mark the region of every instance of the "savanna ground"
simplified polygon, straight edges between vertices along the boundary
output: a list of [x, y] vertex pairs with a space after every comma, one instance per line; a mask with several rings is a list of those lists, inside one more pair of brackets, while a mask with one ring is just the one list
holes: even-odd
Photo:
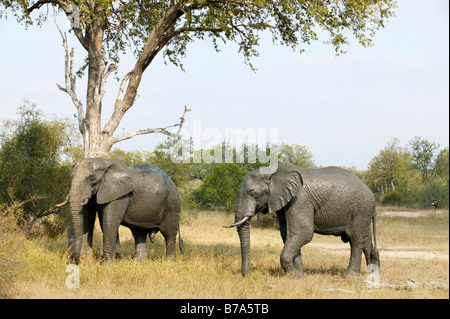
[[[13, 283], [8, 292], [11, 298], [132, 298], [185, 299], [196, 298], [255, 299], [332, 298], [449, 298], [449, 215], [447, 211], [379, 212], [377, 218], [377, 239], [381, 262], [381, 282], [396, 285], [404, 285], [409, 278], [424, 285], [414, 289], [370, 288], [363, 282], [368, 275], [346, 279], [341, 277], [349, 262], [349, 244], [342, 243], [339, 237], [315, 235], [312, 241], [301, 250], [306, 274], [305, 279], [296, 279], [285, 276], [279, 264], [279, 257], [283, 244], [278, 230], [258, 227], [254, 223], [251, 228], [251, 276], [243, 278], [241, 274], [240, 247], [236, 230], [221, 228], [234, 220], [234, 216], [213, 212], [182, 213], [181, 232], [184, 243], [184, 256], [180, 254], [177, 246], [177, 260], [173, 262], [166, 261], [163, 236], [157, 234], [155, 244], [149, 244], [149, 260], [139, 264], [132, 260], [134, 253], [134, 241], [128, 229], [121, 227], [120, 232], [125, 258], [108, 265], [101, 265], [101, 232], [96, 230], [94, 242], [94, 257], [85, 261], [79, 266], [80, 276], [80, 285], [78, 289], [66, 288], [68, 258], [66, 235], [53, 240], [46, 239], [21, 240], [17, 250], [17, 265]], [[433, 281], [447, 285], [442, 290], [430, 286]], [[367, 267], [363, 257], [362, 272]]]

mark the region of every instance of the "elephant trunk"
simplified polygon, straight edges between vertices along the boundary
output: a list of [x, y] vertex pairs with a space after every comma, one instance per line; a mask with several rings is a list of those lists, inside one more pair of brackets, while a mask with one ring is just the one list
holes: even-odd
[[76, 263], [79, 263], [81, 254], [82, 241], [83, 237], [84, 230], [83, 215], [83, 206], [80, 204], [70, 202], [70, 209], [72, 218], [73, 232], [73, 245], [70, 249], [72, 257]]
[[250, 273], [250, 223], [247, 219], [244, 223], [237, 227], [238, 234], [240, 239], [241, 252], [242, 268], [242, 275], [245, 276]]
[[242, 264], [242, 273], [245, 277], [250, 271], [250, 220], [256, 213], [257, 204], [254, 199], [246, 195], [244, 190], [241, 188], [239, 192], [238, 200], [236, 208], [235, 219], [235, 223], [228, 226], [223, 226], [226, 228], [237, 227], [237, 231], [240, 239], [241, 252]]

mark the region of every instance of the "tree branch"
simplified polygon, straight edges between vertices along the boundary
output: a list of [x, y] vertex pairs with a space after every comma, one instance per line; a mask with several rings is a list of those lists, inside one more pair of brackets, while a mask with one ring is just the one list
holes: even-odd
[[67, 43], [67, 35], [63, 34], [59, 27], [57, 26], [60, 33], [63, 41], [62, 45], [65, 51], [65, 88], [58, 84], [57, 83], [57, 87], [62, 91], [66, 93], [71, 97], [72, 101], [77, 109], [78, 113], [78, 119], [80, 132], [85, 136], [85, 120], [83, 106], [82, 102], [77, 98], [76, 91], [76, 77], [73, 73], [74, 50], [73, 47], [69, 55], [68, 41]]
[[[29, 14], [33, 11], [37, 9], [38, 11], [43, 5], [48, 4], [55, 4], [59, 5], [60, 8], [63, 9], [66, 14], [66, 15], [69, 19], [70, 15], [74, 12], [70, 12], [66, 9], [69, 7], [69, 3], [59, 0], [40, 0], [36, 2], [33, 5], [26, 9], [26, 12]], [[88, 50], [88, 44], [84, 35], [81, 29], [73, 27], [72, 30], [73, 30], [81, 45], [87, 50]]]
[[156, 53], [160, 51], [173, 35], [168, 36], [167, 32], [172, 29], [177, 21], [185, 12], [181, 9], [181, 1], [170, 8], [163, 19], [154, 27], [148, 38], [140, 56], [136, 63], [132, 73], [129, 79], [128, 85], [122, 101], [122, 107], [125, 112], [131, 107], [136, 99], [137, 90], [139, 86], [143, 73], [151, 61], [155, 57]]
[[63, 3], [62, 1], [56, 0], [40, 0], [36, 2], [33, 5], [27, 9], [27, 12], [30, 13], [34, 10], [36, 9], [40, 9], [42, 5], [47, 4], [58, 4], [62, 5]]
[[[117, 128], [124, 115], [134, 104], [138, 97], [137, 90], [139, 86], [143, 73], [154, 58], [159, 53], [175, 34], [175, 32], [170, 30], [180, 16], [184, 14], [184, 13], [180, 11], [180, 5], [179, 3], [170, 9], [166, 17], [155, 26], [147, 42], [141, 55], [135, 65], [134, 69], [125, 75], [121, 83], [115, 105], [113, 113], [110, 119], [103, 129], [103, 133], [112, 135]], [[145, 135], [149, 133], [141, 133]]]
[[[137, 135], [142, 135], [155, 133], [159, 133], [172, 137], [176, 138], [180, 136], [180, 133], [184, 123], [186, 114], [192, 110], [186, 106], [183, 114], [180, 118], [180, 122], [177, 124], [172, 125], [162, 128], [152, 128], [133, 131], [134, 132], [123, 134], [123, 135], [111, 138], [112, 145], [113, 144], [114, 144], [121, 141], [129, 139]], [[179, 128], [176, 134], [173, 133], [167, 130], [170, 128], [173, 128], [174, 127], [179, 127]]]

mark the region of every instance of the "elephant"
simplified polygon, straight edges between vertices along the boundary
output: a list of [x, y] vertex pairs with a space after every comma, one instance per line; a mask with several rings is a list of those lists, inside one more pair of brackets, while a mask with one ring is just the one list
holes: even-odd
[[[280, 263], [286, 274], [296, 277], [304, 277], [304, 272], [301, 252], [301, 248], [312, 240], [314, 233], [329, 235], [340, 236], [343, 242], [350, 242], [351, 251], [350, 262], [343, 276], [360, 274], [362, 251], [365, 255], [367, 265], [380, 266], [378, 250], [376, 244], [376, 205], [374, 196], [368, 187], [353, 173], [338, 167], [328, 167], [316, 169], [310, 168], [301, 168], [289, 163], [280, 163], [261, 168], [246, 174], [239, 190], [235, 214], [235, 223], [224, 227], [228, 228], [237, 227], [240, 242], [243, 276], [249, 274], [250, 256], [250, 219], [258, 213], [270, 213], [275, 212], [278, 218], [281, 235], [284, 245], [280, 258]], [[372, 243], [371, 222], [373, 226], [373, 245]]]
[[142, 261], [148, 257], [146, 242], [147, 234], [152, 242], [156, 233], [160, 231], [165, 239], [166, 247], [166, 255], [170, 260], [175, 260], [176, 237], [178, 233], [180, 249], [182, 253], [182, 242], [179, 232], [180, 210], [181, 200], [177, 188], [168, 175], [157, 166], [145, 164], [129, 167], [119, 161], [108, 159], [85, 158], [75, 163], [70, 174], [70, 188], [66, 201], [58, 205], [59, 206], [69, 203], [72, 220], [74, 241], [72, 252], [72, 258], [79, 264], [83, 234], [87, 235], [92, 247], [92, 233], [95, 221], [95, 215], [97, 211], [103, 233], [103, 258], [106, 263], [123, 254], [119, 241], [118, 230], [120, 224], [130, 228], [135, 240], [135, 260]]

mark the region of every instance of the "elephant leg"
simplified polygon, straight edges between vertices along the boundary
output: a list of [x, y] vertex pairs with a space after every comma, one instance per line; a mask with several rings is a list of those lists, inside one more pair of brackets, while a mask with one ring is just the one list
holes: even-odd
[[358, 229], [353, 228], [349, 236], [349, 240], [351, 249], [349, 265], [343, 275], [345, 277], [355, 275], [360, 275], [361, 267], [361, 261], [363, 249], [363, 237], [360, 233]]
[[372, 236], [371, 231], [369, 226], [368, 228], [365, 236], [363, 236], [363, 245], [362, 249], [365, 256], [367, 266], [371, 265], [375, 265], [379, 268], [379, 261], [374, 254], [375, 254], [373, 245], [372, 244]]
[[292, 275], [296, 277], [304, 277], [304, 273], [302, 260], [300, 251], [301, 247], [309, 241], [305, 239], [300, 236], [293, 236], [288, 238], [280, 257], [280, 262], [282, 267], [288, 275]]
[[[115, 248], [115, 253], [116, 258], [122, 258], [124, 257], [124, 253], [121, 247], [119, 235], [119, 232], [117, 232], [117, 236]], [[101, 210], [100, 212], [99, 210], [98, 214], [100, 222], [100, 227], [103, 233], [102, 213]]]
[[177, 233], [169, 232], [167, 232], [162, 229], [160, 229], [161, 233], [165, 239], [166, 247], [166, 256], [169, 261], [175, 261], [176, 257], [176, 237]]
[[346, 270], [343, 275], [345, 277], [351, 275], [361, 275], [361, 265], [362, 253], [364, 252], [368, 266], [371, 262], [372, 240], [370, 225], [370, 221], [368, 222], [359, 218], [355, 218], [355, 219], [348, 235], [350, 243], [351, 249], [350, 259], [349, 264]]
[[117, 233], [117, 236], [115, 250], [116, 258], [124, 258], [124, 253], [121, 246], [119, 237], [119, 233]]
[[308, 243], [312, 240], [314, 232], [312, 215], [313, 217], [313, 211], [298, 211], [293, 209], [286, 212], [286, 217], [287, 231], [285, 245], [280, 257], [280, 262], [282, 267], [286, 272], [287, 274], [299, 277], [304, 277], [304, 273], [301, 252], [301, 247]]
[[[284, 210], [277, 212], [277, 215], [279, 222], [280, 231], [283, 242], [284, 243], [286, 243], [287, 231], [286, 223], [286, 219]], [[300, 272], [303, 272], [303, 268], [300, 249], [294, 257], [293, 262], [294, 268]]]
[[148, 231], [140, 229], [137, 229], [133, 228], [132, 231], [135, 241], [135, 257], [134, 259], [139, 262], [141, 262], [148, 258], [148, 254], [146, 238], [147, 238]]
[[359, 240], [353, 240], [350, 238], [351, 251], [349, 264], [346, 270], [343, 275], [345, 277], [355, 275], [360, 275], [361, 264], [362, 250], [358, 241]]
[[128, 198], [122, 198], [109, 203], [103, 207], [101, 214], [102, 218], [103, 240], [103, 256], [106, 263], [111, 262], [115, 258], [116, 254], [116, 249], [118, 238], [118, 230], [121, 223], [124, 215], [128, 206]]

